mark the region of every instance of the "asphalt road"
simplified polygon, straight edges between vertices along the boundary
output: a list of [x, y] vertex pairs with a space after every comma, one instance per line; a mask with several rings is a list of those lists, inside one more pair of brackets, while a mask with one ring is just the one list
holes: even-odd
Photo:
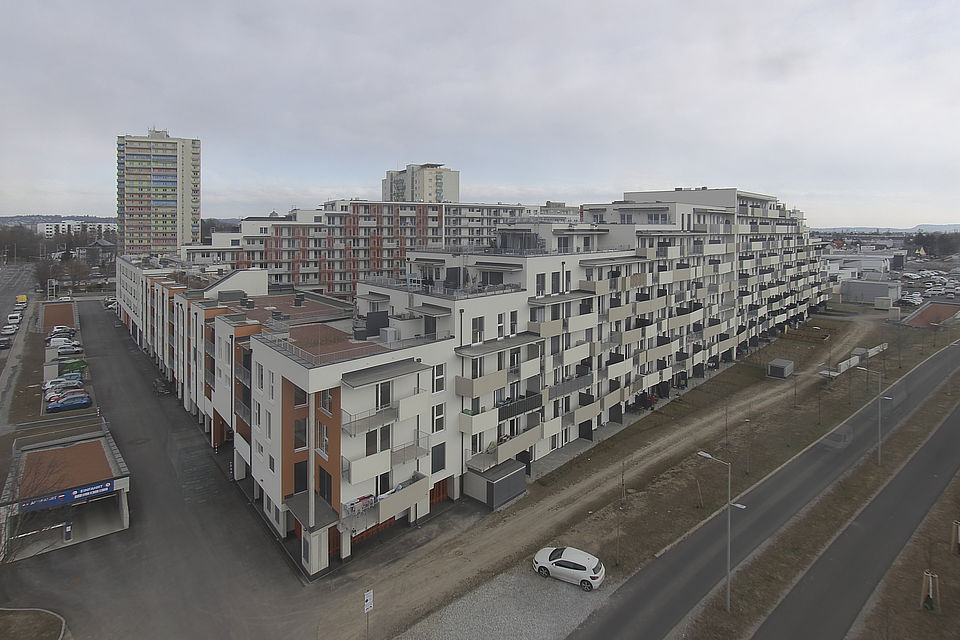
[[782, 640], [816, 638], [827, 640], [844, 638], [867, 600], [923, 519], [960, 468], [960, 412], [958, 407], [893, 479], [834, 541], [761, 625], [753, 637], [757, 640]]
[[[577, 639], [620, 638], [655, 640], [665, 636], [716, 586], [725, 578], [726, 514], [721, 512], [671, 549], [651, 562], [624, 584], [569, 637]], [[732, 563], [734, 567], [774, 534], [793, 516], [865, 455], [872, 454], [877, 441], [877, 406], [876, 400], [835, 429], [836, 439], [824, 439], [806, 450], [760, 484], [735, 499], [749, 508], [733, 513]], [[884, 392], [894, 400], [883, 402], [884, 432], [899, 422], [947, 376], [960, 366], [956, 345], [939, 352]], [[859, 613], [860, 605], [846, 603], [853, 618]], [[830, 637], [808, 634], [804, 637]]]
[[63, 613], [76, 639], [118, 639], [315, 637], [318, 620], [315, 591], [305, 590], [262, 522], [215, 464], [199, 429], [172, 395], [157, 397], [150, 386], [156, 374], [148, 360], [134, 345], [123, 329], [113, 327], [114, 315], [104, 312], [99, 300], [79, 301], [81, 323], [96, 395], [131, 473], [131, 525], [128, 530], [0, 567], [0, 602], [5, 606], [40, 606]]

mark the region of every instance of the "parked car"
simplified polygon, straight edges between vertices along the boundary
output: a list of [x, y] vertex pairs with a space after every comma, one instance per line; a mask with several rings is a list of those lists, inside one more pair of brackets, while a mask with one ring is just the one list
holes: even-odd
[[51, 328], [51, 333], [63, 331], [67, 331], [76, 332], [76, 328], [64, 325], [56, 325]]
[[111, 296], [107, 296], [109, 297], [105, 297], [102, 303], [104, 308], [109, 308], [111, 304], [115, 306], [116, 302], [116, 298]]
[[14, 335], [17, 331], [17, 326], [8, 324], [0, 328], [0, 335]]
[[10, 338], [6, 337], [0, 337], [0, 349], [7, 349], [11, 348], [12, 342]]
[[68, 296], [62, 296], [58, 298], [58, 301], [62, 302], [71, 301], [73, 300], [72, 297]]
[[601, 561], [594, 556], [583, 551], [570, 547], [546, 547], [537, 552], [533, 560], [534, 569], [544, 577], [553, 577], [578, 585], [585, 591], [589, 592], [601, 585], [605, 576], [605, 569]]
[[49, 402], [61, 402], [67, 398], [80, 397], [84, 396], [89, 397], [89, 393], [84, 389], [74, 389], [68, 390], [60, 394], [49, 399]]
[[89, 396], [64, 399], [64, 402], [53, 402], [47, 405], [47, 412], [50, 413], [65, 411], [88, 407], [92, 405], [92, 401]]
[[66, 339], [71, 340], [75, 337], [75, 332], [57, 332], [49, 335], [46, 339], [48, 343], [55, 339], [62, 338]]
[[77, 376], [81, 374], [70, 373], [72, 374], [64, 374], [56, 378], [44, 382], [41, 387], [44, 392], [54, 387], [69, 381], [79, 381], [80, 377], [72, 377]]
[[117, 302], [112, 302], [103, 308], [107, 311], [112, 311], [116, 310], [117, 306]]
[[23, 302], [25, 303], [17, 303], [14, 305], [14, 309], [18, 311], [22, 311], [26, 309], [27, 307], [27, 303]]
[[63, 337], [55, 337], [47, 339], [47, 346], [50, 347], [78, 346], [82, 343], [73, 340], [69, 337]]
[[78, 381], [67, 381], [51, 388], [45, 392], [44, 399], [48, 402], [67, 391], [77, 389], [83, 389], [83, 384]]
[[70, 345], [66, 345], [58, 347], [58, 356], [62, 356], [75, 355], [82, 354], [84, 350], [82, 346], [75, 344]]

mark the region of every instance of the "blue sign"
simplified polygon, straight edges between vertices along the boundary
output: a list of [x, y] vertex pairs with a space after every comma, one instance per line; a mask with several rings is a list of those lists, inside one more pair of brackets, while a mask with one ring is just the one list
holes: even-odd
[[23, 512], [41, 509], [66, 504], [94, 496], [112, 492], [114, 489], [114, 480], [107, 481], [74, 489], [58, 493], [31, 499], [20, 502], [19, 507], [19, 511]]

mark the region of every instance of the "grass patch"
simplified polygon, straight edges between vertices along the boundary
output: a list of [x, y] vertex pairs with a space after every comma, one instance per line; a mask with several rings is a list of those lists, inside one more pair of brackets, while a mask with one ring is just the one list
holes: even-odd
[[14, 398], [9, 410], [9, 420], [12, 425], [35, 420], [41, 417], [42, 395], [41, 385], [43, 378], [42, 372], [45, 356], [45, 336], [40, 333], [28, 333], [24, 338], [24, 342], [19, 371], [15, 385]]
[[23, 640], [58, 640], [63, 624], [59, 618], [44, 611], [32, 610], [20, 610], [0, 609], [0, 638], [15, 638]]

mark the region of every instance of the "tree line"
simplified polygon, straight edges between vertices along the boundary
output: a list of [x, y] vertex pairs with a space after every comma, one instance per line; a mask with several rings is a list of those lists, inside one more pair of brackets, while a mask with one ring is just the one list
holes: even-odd
[[918, 233], [907, 236], [905, 242], [905, 248], [913, 253], [922, 248], [926, 255], [938, 257], [943, 257], [960, 252], [960, 233], [955, 232], [947, 233], [926, 233], [919, 231]]

